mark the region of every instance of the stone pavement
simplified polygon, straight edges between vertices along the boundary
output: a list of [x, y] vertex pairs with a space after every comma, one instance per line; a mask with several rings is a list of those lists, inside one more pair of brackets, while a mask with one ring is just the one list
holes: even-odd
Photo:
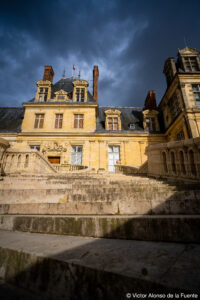
[[139, 241], [82, 237], [61, 236], [55, 235], [16, 232], [0, 231], [0, 277], [5, 280], [23, 288], [42, 293], [50, 299], [126, 299], [126, 293], [131, 292], [155, 292], [164, 293], [171, 292], [198, 293], [200, 285], [200, 245], [196, 244], [189, 244]]

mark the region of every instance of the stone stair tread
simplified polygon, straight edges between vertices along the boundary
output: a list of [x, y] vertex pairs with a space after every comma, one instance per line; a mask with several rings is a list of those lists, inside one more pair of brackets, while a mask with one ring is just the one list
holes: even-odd
[[[36, 261], [36, 258], [46, 258], [50, 261], [62, 262], [63, 266], [73, 265], [74, 273], [77, 266], [81, 266], [87, 274], [87, 268], [91, 275], [91, 270], [105, 274], [109, 281], [109, 276], [117, 275], [123, 277], [126, 281], [131, 279], [139, 281], [139, 286], [144, 288], [146, 282], [148, 282], [149, 289], [154, 289], [160, 287], [161, 290], [180, 290], [183, 292], [198, 292], [200, 284], [200, 245], [196, 244], [168, 243], [163, 243], [123, 240], [100, 239], [83, 237], [76, 237], [66, 236], [33, 234], [17, 232], [0, 231], [0, 251], [9, 258], [10, 251], [14, 252], [16, 257], [21, 256], [25, 253], [30, 266]], [[124, 288], [118, 290], [118, 299], [125, 298]], [[6, 271], [10, 268], [9, 259], [6, 259], [3, 267]], [[13, 274], [15, 274], [15, 263], [12, 267]], [[77, 278], [75, 272], [73, 278]], [[104, 285], [107, 284], [104, 280]], [[125, 289], [127, 289], [126, 282]], [[129, 292], [135, 292], [134, 290]]]

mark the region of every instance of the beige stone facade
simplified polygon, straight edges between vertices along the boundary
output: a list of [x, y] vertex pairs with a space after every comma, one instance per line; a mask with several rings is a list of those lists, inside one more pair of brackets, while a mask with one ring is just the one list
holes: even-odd
[[[149, 174], [163, 174], [163, 163], [161, 149], [168, 148], [167, 143], [182, 140], [191, 140], [200, 137], [200, 74], [199, 53], [196, 49], [188, 48], [179, 50], [177, 64], [172, 57], [165, 62], [164, 71], [167, 81], [167, 89], [159, 105], [157, 107], [154, 90], [149, 92], [145, 101], [144, 108], [126, 107], [101, 107], [98, 102], [98, 78], [99, 74], [98, 67], [94, 66], [93, 97], [88, 90], [88, 82], [79, 78], [63, 78], [53, 85], [53, 68], [46, 65], [43, 78], [37, 82], [37, 92], [33, 99], [23, 104], [22, 109], [2, 108], [3, 120], [0, 130], [0, 136], [10, 143], [10, 147], [5, 156], [3, 165], [7, 173], [18, 172], [22, 173], [26, 171], [40, 173], [47, 172], [64, 172], [76, 169], [86, 169], [98, 172], [113, 172], [121, 170], [131, 173], [131, 169], [137, 173], [140, 169], [147, 173], [147, 164]], [[154, 149], [159, 149], [159, 158], [153, 163], [152, 157]], [[12, 126], [6, 119], [6, 114], [12, 112], [13, 121]], [[194, 154], [194, 161], [199, 160], [199, 154]], [[26, 157], [29, 157], [28, 165], [24, 168]], [[12, 155], [15, 163], [11, 164], [9, 160]], [[171, 158], [166, 155], [167, 164]], [[196, 166], [198, 177], [198, 162]], [[174, 160], [178, 160], [178, 153]]]

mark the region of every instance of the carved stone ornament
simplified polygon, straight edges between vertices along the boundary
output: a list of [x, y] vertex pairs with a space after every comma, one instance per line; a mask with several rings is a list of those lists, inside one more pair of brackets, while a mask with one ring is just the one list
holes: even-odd
[[49, 152], [66, 152], [67, 150], [66, 143], [64, 146], [61, 144], [56, 143], [58, 142], [52, 142], [54, 143], [49, 143], [44, 145], [42, 149], [43, 154], [44, 153]]

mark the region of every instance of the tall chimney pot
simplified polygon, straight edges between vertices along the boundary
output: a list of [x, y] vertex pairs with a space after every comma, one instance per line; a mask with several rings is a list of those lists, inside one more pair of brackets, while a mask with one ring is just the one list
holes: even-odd
[[98, 101], [98, 81], [99, 73], [98, 66], [94, 66], [93, 71], [93, 98], [94, 98], [97, 103]]
[[43, 79], [44, 81], [49, 80], [47, 81], [53, 82], [54, 72], [52, 66], [45, 66], [44, 68], [44, 72]]

